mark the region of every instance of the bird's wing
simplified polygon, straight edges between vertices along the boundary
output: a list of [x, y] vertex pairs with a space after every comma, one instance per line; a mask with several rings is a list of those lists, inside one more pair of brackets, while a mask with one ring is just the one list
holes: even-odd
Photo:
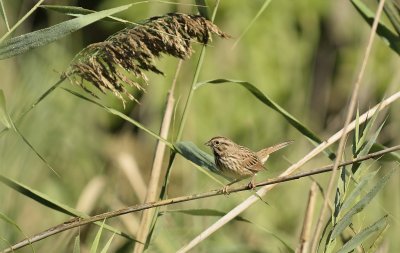
[[241, 156], [242, 166], [253, 173], [256, 173], [260, 171], [263, 167], [259, 158], [255, 153], [245, 152], [240, 154], [242, 155]]

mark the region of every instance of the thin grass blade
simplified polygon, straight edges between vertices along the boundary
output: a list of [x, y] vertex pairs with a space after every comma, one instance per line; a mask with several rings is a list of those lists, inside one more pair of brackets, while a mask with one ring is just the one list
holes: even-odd
[[384, 9], [385, 14], [387, 15], [394, 28], [399, 36], [400, 36], [400, 21], [398, 13], [396, 10], [394, 3], [390, 0], [389, 0], [385, 2]]
[[101, 252], [102, 253], [107, 253], [109, 248], [111, 245], [112, 241], [114, 238], [115, 234], [113, 234], [109, 239], [106, 244], [103, 248]]
[[[74, 6], [54, 5], [41, 5], [40, 7], [48, 10], [53, 11], [67, 15], [77, 17], [97, 12], [92, 10], [80, 7]], [[130, 21], [115, 17], [111, 16], [107, 16], [109, 17], [104, 18], [104, 21], [108, 21], [126, 23], [132, 23]]]
[[80, 253], [80, 234], [79, 234], [75, 237], [74, 244], [73, 253]]
[[105, 110], [105, 111], [121, 118], [138, 127], [157, 139], [163, 142], [169, 147], [173, 150], [173, 145], [169, 142], [161, 137], [138, 122], [132, 119], [126, 115], [114, 109], [101, 104], [92, 99], [86, 97], [76, 92], [69, 89], [63, 88], [66, 91], [77, 97], [94, 104], [100, 107]]
[[105, 221], [104, 219], [97, 233], [96, 234], [95, 238], [92, 244], [90, 249], [90, 253], [96, 253], [97, 251], [97, 249], [99, 244], [103, 229], [104, 223], [105, 225]]
[[210, 15], [209, 13], [207, 4], [205, 0], [195, 0], [195, 2], [197, 6], [198, 12], [199, 10], [200, 15], [208, 20], [210, 20]]
[[[245, 88], [251, 93], [259, 100], [263, 103], [283, 116], [287, 121], [290, 124], [309, 139], [313, 144], [318, 143], [318, 144], [322, 143], [322, 140], [297, 119], [266, 95], [262, 93], [259, 89], [252, 84], [246, 81], [235, 80], [227, 79], [216, 79], [214, 80], [210, 80], [199, 83], [197, 83], [195, 87], [196, 89], [207, 84], [219, 84], [230, 83], [237, 84]], [[335, 155], [330, 151], [328, 151], [329, 153], [328, 155], [330, 159], [334, 159]]]

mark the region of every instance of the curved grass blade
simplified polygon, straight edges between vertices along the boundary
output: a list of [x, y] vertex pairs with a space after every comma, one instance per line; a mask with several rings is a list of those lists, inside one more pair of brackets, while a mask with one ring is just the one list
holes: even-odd
[[[383, 23], [379, 22], [378, 26], [376, 31], [379, 36], [385, 43], [389, 45], [390, 48], [398, 54], [400, 54], [400, 38], [389, 29]], [[362, 17], [370, 26], [372, 26], [375, 14], [362, 2], [359, 0], [351, 0], [351, 2]]]
[[97, 250], [100, 240], [103, 228], [105, 224], [105, 219], [104, 219], [97, 233], [96, 234], [95, 238], [90, 249], [90, 253], [96, 253], [97, 251]]
[[[159, 215], [160, 216], [171, 213], [178, 213], [195, 216], [205, 216], [222, 217], [226, 215], [226, 212], [224, 212], [212, 209], [180, 209], [176, 210], [168, 210], [160, 212]], [[286, 247], [286, 251], [284, 252], [296, 252], [291, 248], [289, 244], [284, 241], [281, 237], [276, 235], [276, 234], [260, 225], [253, 222], [240, 216], [235, 216], [234, 220], [248, 223], [253, 225], [272, 236], [278, 240]]]
[[79, 234], [75, 237], [74, 244], [73, 253], [80, 253], [80, 234]]
[[122, 6], [98, 12], [79, 17], [71, 20], [66, 21], [50, 27], [36, 31], [12, 38], [0, 44], [0, 59], [4, 59], [12, 57], [26, 52], [34, 48], [42, 46], [48, 44], [68, 35], [88, 25], [104, 18], [111, 15], [125, 10], [132, 6], [132, 4]]
[[[80, 7], [74, 6], [53, 5], [41, 5], [40, 7], [48, 10], [53, 11], [67, 15], [77, 17], [97, 12], [92, 10]], [[107, 16], [109, 17], [104, 18], [104, 21], [108, 21], [126, 23], [132, 23], [130, 21], [115, 17], [111, 16]]]
[[360, 245], [370, 236], [374, 233], [378, 231], [383, 230], [388, 224], [387, 219], [387, 215], [386, 215], [373, 224], [364, 229], [359, 233], [357, 234], [347, 242], [343, 245], [343, 247], [337, 252], [340, 253], [345, 253], [350, 252]]
[[58, 173], [54, 170], [50, 164], [33, 146], [27, 139], [19, 130], [20, 129], [16, 128], [12, 120], [7, 111], [4, 94], [2, 90], [0, 90], [0, 122], [2, 122], [6, 127], [8, 129], [12, 128], [17, 134], [30, 148], [45, 164], [48, 168], [49, 168], [59, 177], [60, 177]]
[[115, 235], [115, 233], [114, 233], [107, 242], [105, 246], [103, 248], [101, 252], [102, 253], [107, 253], [113, 239]]
[[[16, 223], [10, 218], [6, 215], [4, 213], [0, 212], [0, 220], [2, 220], [16, 228], [25, 238], [26, 240], [28, 237]], [[29, 244], [32, 251], [32, 252], [36, 252], [35, 251], [32, 244], [30, 242]], [[4, 242], [5, 240], [8, 244], [8, 240], [7, 242], [4, 238]], [[7, 245], [10, 246], [12, 245]]]
[[[23, 112], [15, 122], [17, 123], [19, 122], [33, 109], [46, 97], [58, 87], [66, 78], [64, 77], [62, 78], [61, 78], [52, 86], [41, 95], [28, 109]], [[8, 130], [10, 128], [5, 128], [0, 131], [0, 136]], [[1, 118], [1, 104], [0, 106], [0, 120]], [[0, 105], [1, 103], [1, 97], [0, 99]]]
[[7, 29], [7, 31], [10, 31], [10, 28], [7, 17], [4, 6], [3, 0], [0, 0], [0, 14], [4, 21], [6, 25]]
[[132, 119], [126, 115], [114, 109], [101, 104], [92, 99], [86, 97], [76, 92], [69, 89], [64, 88], [62, 89], [66, 91], [77, 97], [94, 104], [102, 108], [109, 113], [113, 114], [129, 122], [148, 133], [149, 134], [159, 140], [165, 143], [169, 148], [174, 149], [174, 146], [169, 142], [158, 135], [152, 131], [148, 129], [138, 122]]
[[[31, 199], [47, 207], [62, 213], [72, 216], [77, 217], [88, 218], [88, 215], [73, 208], [59, 202], [53, 199], [49, 196], [33, 189], [23, 184], [4, 176], [0, 174], [0, 182]], [[104, 227], [108, 230], [126, 238], [136, 241], [135, 239], [128, 235], [112, 227], [105, 224]], [[95, 224], [100, 225], [100, 222], [95, 222]]]
[[393, 169], [389, 172], [378, 181], [375, 185], [360, 201], [347, 212], [339, 222], [335, 225], [333, 229], [331, 238], [333, 239], [337, 237], [338, 235], [344, 231], [344, 229], [350, 225], [352, 221], [352, 217], [356, 214], [362, 211], [370, 202], [383, 187], [393, 173]]
[[[266, 95], [262, 93], [259, 89], [252, 84], [248, 82], [244, 81], [227, 79], [216, 79], [214, 80], [210, 80], [199, 83], [195, 86], [196, 89], [208, 83], [212, 84], [216, 84], [231, 83], [237, 84], [245, 88], [263, 103], [283, 116], [288, 122], [290, 124], [314, 143], [318, 143], [318, 144], [322, 143], [322, 140], [293, 116], [276, 103]], [[331, 151], [327, 151], [329, 152], [329, 158], [333, 160], [335, 156]]]
[[235, 42], [232, 47], [233, 48], [235, 48], [240, 41], [244, 36], [250, 29], [254, 24], [255, 22], [261, 15], [269, 5], [272, 0], [266, 0], [263, 5], [262, 5], [260, 9], [251, 21]]

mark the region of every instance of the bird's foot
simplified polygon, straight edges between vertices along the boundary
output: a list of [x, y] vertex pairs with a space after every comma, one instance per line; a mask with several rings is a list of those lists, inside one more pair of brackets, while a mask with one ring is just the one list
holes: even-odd
[[230, 194], [229, 189], [229, 185], [230, 184], [226, 185], [221, 189], [221, 192], [225, 195], [229, 195]]
[[250, 189], [254, 191], [255, 191], [256, 186], [255, 183], [254, 178], [252, 178], [248, 185], [248, 189]]

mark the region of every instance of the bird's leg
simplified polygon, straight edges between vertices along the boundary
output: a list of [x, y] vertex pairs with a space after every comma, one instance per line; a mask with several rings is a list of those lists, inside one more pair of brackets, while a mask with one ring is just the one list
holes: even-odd
[[236, 179], [235, 180], [231, 182], [224, 186], [221, 190], [222, 193], [226, 195], [229, 195], [230, 193], [228, 190], [229, 186], [239, 181], [240, 180]]
[[254, 190], [255, 190], [255, 177], [257, 175], [255, 175], [253, 176], [252, 176], [251, 180], [248, 185], [248, 188]]

